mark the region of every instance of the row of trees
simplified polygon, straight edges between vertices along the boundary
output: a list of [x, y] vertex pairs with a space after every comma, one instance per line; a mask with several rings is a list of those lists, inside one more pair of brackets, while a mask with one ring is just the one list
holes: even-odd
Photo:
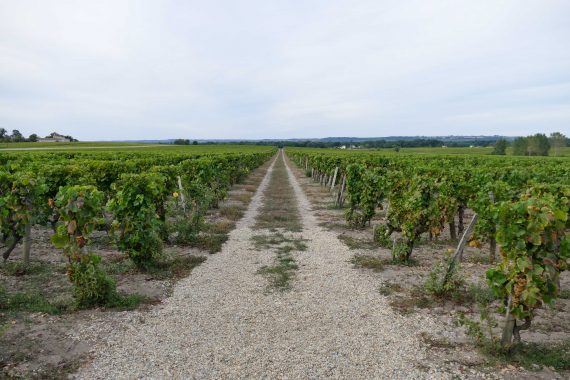
[[18, 130], [14, 130], [13, 129], [12, 134], [9, 134], [7, 130], [4, 128], [0, 128], [0, 142], [37, 142], [38, 140], [38, 136], [37, 134], [33, 134], [28, 137], [29, 138], [24, 137], [20, 131]]
[[[36, 133], [32, 134], [27, 138], [18, 130], [14, 129], [10, 135], [5, 128], [0, 128], [0, 141], [5, 143], [10, 142], [39, 142], [39, 137]], [[78, 141], [71, 136], [63, 136], [72, 141]]]
[[198, 141], [196, 140], [192, 141], [192, 142], [188, 139], [177, 139], [172, 143], [175, 145], [198, 145]]
[[[560, 154], [560, 149], [568, 145], [568, 140], [566, 136], [559, 132], [554, 132], [548, 137], [544, 134], [538, 133], [534, 135], [525, 137], [517, 137], [512, 143], [512, 154], [518, 156], [548, 156], [550, 151], [553, 150], [555, 155]], [[509, 143], [504, 139], [499, 139], [495, 144], [493, 154], [498, 155], [505, 155]]]

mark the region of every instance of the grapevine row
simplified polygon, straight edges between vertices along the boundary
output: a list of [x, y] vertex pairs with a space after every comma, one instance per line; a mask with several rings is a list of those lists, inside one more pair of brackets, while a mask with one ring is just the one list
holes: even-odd
[[[536, 310], [553, 302], [560, 292], [560, 273], [570, 265], [570, 161], [563, 159], [544, 159], [427, 155], [389, 155], [376, 153], [302, 149], [287, 149], [290, 157], [317, 181], [337, 190], [337, 205], [342, 206], [347, 201], [346, 220], [352, 227], [362, 227], [369, 223], [379, 209], [387, 208], [386, 223], [375, 227], [375, 239], [392, 248], [394, 260], [406, 262], [410, 260], [414, 247], [424, 233], [435, 237], [448, 227], [452, 238], [464, 231], [463, 218], [466, 209], [471, 209], [477, 217], [471, 244], [475, 245], [484, 240], [490, 243], [490, 261], [494, 261], [497, 243], [500, 250], [500, 259], [495, 267], [487, 271], [487, 281], [497, 296], [504, 300], [506, 319], [502, 341], [504, 348], [520, 341], [520, 331], [529, 327]], [[399, 241], [393, 234], [400, 231]]]

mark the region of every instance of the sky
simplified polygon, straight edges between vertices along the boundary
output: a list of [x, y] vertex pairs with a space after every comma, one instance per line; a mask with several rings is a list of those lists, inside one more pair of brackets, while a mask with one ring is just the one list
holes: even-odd
[[169, 138], [214, 139], [302, 138], [340, 136], [524, 135], [559, 131], [570, 136], [570, 0], [397, 0], [345, 1], [327, 0], [251, 1], [45, 0], [0, 0], [0, 128], [44, 136], [54, 131], [83, 140], [165, 139]]

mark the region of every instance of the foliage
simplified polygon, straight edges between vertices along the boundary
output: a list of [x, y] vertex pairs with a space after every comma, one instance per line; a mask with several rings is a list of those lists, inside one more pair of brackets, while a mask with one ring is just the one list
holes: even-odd
[[438, 297], [444, 298], [449, 296], [461, 289], [465, 286], [465, 282], [460, 273], [460, 267], [458, 264], [451, 266], [451, 272], [447, 274], [447, 271], [450, 266], [452, 258], [449, 254], [443, 258], [443, 259], [436, 263], [428, 275], [428, 277], [424, 284], [424, 288], [428, 293]]
[[73, 294], [80, 307], [88, 307], [100, 305], [105, 305], [112, 301], [116, 295], [116, 286], [115, 281], [106, 274], [99, 266], [101, 258], [99, 256], [90, 254], [85, 254], [80, 256], [79, 261], [73, 261], [68, 269], [68, 276], [74, 285]]
[[117, 243], [120, 250], [126, 252], [139, 268], [145, 268], [152, 264], [161, 255], [162, 249], [161, 231], [164, 227], [158, 212], [166, 197], [165, 177], [155, 173], [145, 174], [124, 174], [112, 187], [115, 193], [113, 198], [108, 202], [108, 209], [114, 213], [115, 219], [112, 228], [112, 232], [117, 233]]
[[520, 137], [514, 140], [513, 145], [513, 154], [516, 155], [541, 156], [547, 156], [550, 149], [550, 142], [546, 135], [542, 134], [536, 134], [531, 136], [525, 137]]
[[392, 241], [391, 241], [388, 227], [382, 224], [379, 224], [374, 227], [374, 233], [373, 240], [380, 246], [386, 248], [390, 248], [392, 245]]
[[365, 226], [371, 219], [374, 215], [377, 207], [381, 207], [381, 203], [383, 198], [383, 189], [382, 174], [381, 170], [368, 170], [360, 165], [353, 164], [348, 166], [346, 171], [347, 181], [347, 190], [349, 194], [350, 207], [346, 213], [346, 218], [350, 225], [354, 227], [361, 228]]
[[520, 320], [531, 321], [536, 309], [552, 303], [559, 293], [559, 274], [568, 268], [570, 257], [570, 239], [567, 232], [570, 225], [568, 216], [570, 193], [570, 188], [560, 188], [558, 193], [539, 188], [531, 188], [516, 201], [504, 202], [498, 207], [498, 219], [497, 240], [500, 246], [502, 259], [498, 266], [489, 270], [487, 276], [489, 284], [497, 296], [506, 300], [507, 313]]
[[4, 252], [4, 261], [8, 258], [16, 243], [22, 239], [25, 233], [26, 226], [32, 225], [38, 222], [42, 217], [46, 215], [47, 205], [44, 200], [44, 196], [47, 191], [47, 187], [42, 178], [31, 172], [24, 171], [11, 174], [0, 170], [0, 227], [1, 241], [6, 243], [10, 242], [8, 250]]
[[554, 150], [555, 155], [559, 155], [560, 149], [567, 146], [567, 139], [565, 135], [559, 132], [550, 133], [549, 140], [551, 148]]
[[174, 200], [170, 203], [169, 212], [172, 218], [169, 229], [174, 233], [174, 241], [178, 244], [192, 244], [196, 242], [198, 237], [199, 232], [203, 229], [205, 216], [214, 195], [210, 190], [208, 186], [199, 181], [192, 181], [186, 183], [184, 188], [173, 193]]
[[84, 307], [106, 304], [115, 294], [115, 282], [99, 268], [100, 257], [92, 254], [87, 253], [90, 235], [96, 227], [102, 223], [103, 217], [102, 212], [104, 201], [104, 194], [93, 186], [68, 186], [60, 189], [54, 201], [50, 202], [52, 206], [56, 208], [61, 222], [51, 240], [55, 247], [62, 249], [69, 262], [67, 273], [73, 285], [73, 292], [79, 306]]
[[495, 155], [504, 155], [506, 154], [507, 142], [505, 139], [499, 138], [495, 143], [494, 148], [492, 154]]

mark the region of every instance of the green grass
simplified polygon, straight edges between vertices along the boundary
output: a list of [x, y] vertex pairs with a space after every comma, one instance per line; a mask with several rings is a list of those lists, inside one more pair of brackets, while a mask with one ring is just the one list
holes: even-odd
[[111, 309], [119, 311], [134, 310], [142, 304], [150, 303], [154, 301], [148, 297], [142, 295], [136, 294], [128, 294], [116, 293], [109, 301], [105, 306]]
[[207, 233], [218, 234], [227, 234], [235, 228], [235, 223], [230, 221], [227, 221], [223, 220], [225, 221], [221, 221], [214, 223], [208, 223], [204, 225], [203, 231]]
[[32, 262], [27, 266], [24, 265], [22, 261], [8, 261], [0, 267], [0, 273], [1, 273], [7, 276], [39, 276], [42, 280], [49, 278], [50, 275], [55, 272], [61, 273], [65, 273], [66, 267], [64, 264], [52, 264], [46, 263]]
[[472, 337], [475, 344], [479, 350], [488, 360], [488, 364], [493, 366], [506, 365], [514, 365], [523, 367], [530, 370], [539, 370], [544, 367], [549, 367], [559, 371], [562, 370], [566, 371], [570, 370], [570, 339], [560, 342], [547, 342], [543, 343], [531, 342], [523, 342], [507, 351], [501, 347], [500, 341], [500, 337], [496, 335], [489, 329], [498, 325], [494, 318], [482, 321], [472, 320], [468, 318], [462, 313], [460, 313], [457, 320], [458, 325], [464, 326], [466, 330], [466, 334]]
[[426, 295], [424, 291], [418, 287], [414, 287], [409, 293], [408, 295], [404, 295], [393, 298], [390, 302], [390, 306], [396, 311], [403, 315], [408, 315], [414, 313], [419, 309], [429, 308], [433, 307], [436, 303], [432, 297]]
[[235, 206], [223, 206], [225, 207], [221, 207], [219, 211], [221, 216], [222, 216], [232, 221], [238, 221], [243, 215], [244, 214], [243, 207]]
[[204, 262], [206, 258], [202, 256], [196, 256], [188, 255], [188, 256], [165, 258], [148, 268], [148, 273], [152, 275], [156, 279], [162, 280], [169, 279], [178, 279], [183, 278], [189, 275], [192, 269]]
[[58, 303], [50, 302], [40, 290], [32, 290], [12, 293], [8, 293], [4, 288], [0, 287], [0, 311], [5, 312], [27, 312], [53, 314], [61, 314], [70, 308], [72, 304], [64, 303]]
[[570, 299], [570, 290], [566, 289], [564, 289], [560, 291], [559, 298], [562, 299]]
[[551, 367], [557, 370], [570, 370], [570, 340], [560, 343], [550, 343], [546, 344], [530, 343], [523, 343], [519, 349], [515, 353], [508, 355], [498, 356], [504, 363], [517, 364], [531, 370], [537, 367]]
[[299, 268], [298, 267], [293, 257], [289, 252], [278, 254], [276, 264], [272, 266], [265, 266], [259, 269], [257, 273], [268, 277], [270, 282], [270, 286], [280, 291], [284, 291], [290, 289], [291, 285], [290, 283], [293, 276], [293, 271]]
[[359, 249], [373, 250], [381, 247], [381, 245], [372, 240], [368, 239], [361, 239], [355, 238], [345, 234], [339, 234], [338, 239], [342, 241], [348, 248], [352, 250]]
[[285, 244], [285, 246], [291, 246], [293, 250], [300, 251], [305, 251], [307, 248], [307, 246], [304, 239], [300, 238], [287, 237], [282, 233], [276, 232], [269, 235], [254, 235], [252, 238], [254, 245], [256, 249], [264, 249], [273, 248], [280, 245]]
[[229, 237], [226, 233], [219, 234], [213, 233], [208, 234], [200, 234], [197, 239], [196, 243], [192, 245], [200, 249], [207, 250], [211, 254], [219, 253], [222, 249], [223, 244], [227, 241]]

